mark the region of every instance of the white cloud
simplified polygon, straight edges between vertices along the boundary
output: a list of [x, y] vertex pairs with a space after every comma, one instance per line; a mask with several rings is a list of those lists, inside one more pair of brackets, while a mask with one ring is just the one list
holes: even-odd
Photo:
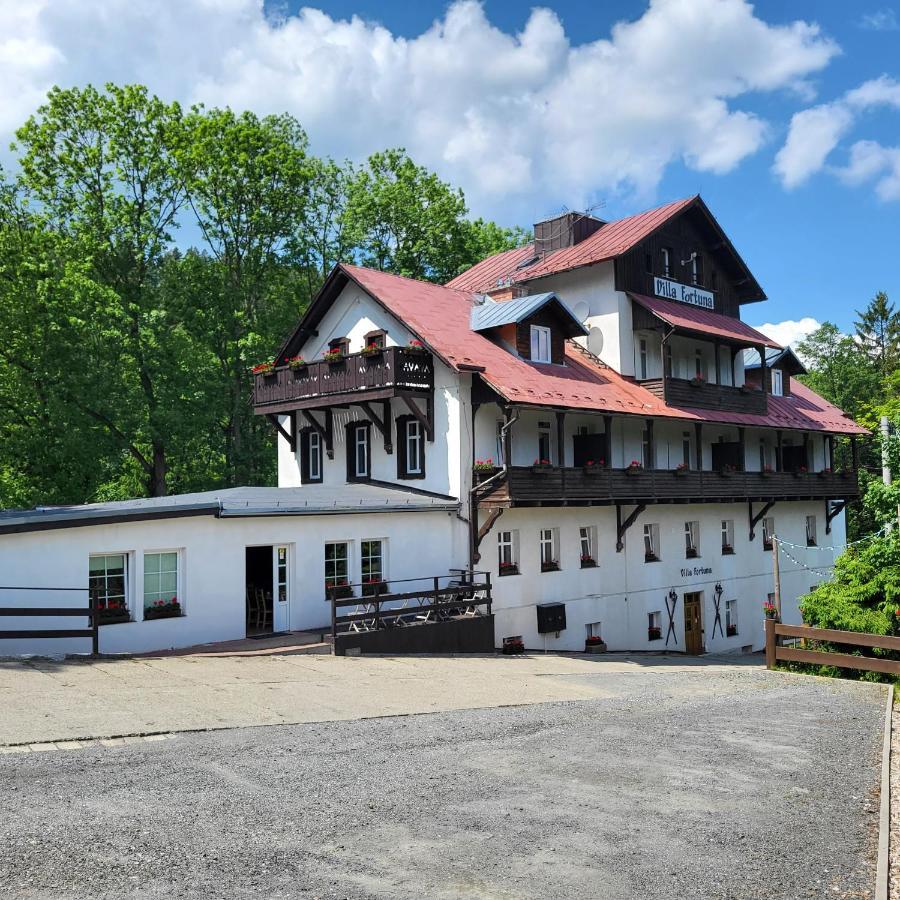
[[[883, 75], [848, 91], [838, 100], [808, 108], [793, 115], [785, 144], [777, 153], [773, 169], [786, 188], [794, 188], [808, 181], [813, 175], [826, 169], [828, 157], [851, 131], [862, 113], [874, 108], [885, 107], [900, 110], [900, 82]], [[851, 158], [848, 167], [830, 169], [847, 183], [859, 184], [883, 172], [889, 172], [876, 184], [876, 191], [883, 200], [900, 199], [897, 193], [896, 148], [884, 148], [872, 141], [859, 141], [851, 149]]]
[[822, 323], [812, 317], [805, 317], [799, 320], [786, 320], [776, 323], [767, 323], [753, 327], [783, 346], [794, 346], [820, 327]]
[[808, 97], [812, 78], [840, 51], [810, 22], [771, 25], [759, 18], [747, 0], [653, 0], [638, 20], [615, 24], [608, 38], [576, 46], [553, 11], [534, 8], [522, 32], [511, 35], [493, 26], [476, 0], [458, 0], [425, 32], [408, 40], [361, 18], [339, 21], [312, 7], [277, 18], [267, 16], [260, 0], [20, 0], [0, 6], [0, 145], [53, 85], [141, 81], [162, 97], [271, 112], [287, 110], [297, 116], [309, 132], [315, 152], [358, 158], [386, 146], [405, 146], [414, 158], [463, 187], [477, 212], [523, 218], [561, 203], [578, 206], [603, 193], [652, 194], [668, 165], [680, 159], [699, 172], [726, 173], [764, 144], [768, 123], [739, 105], [750, 93], [781, 90]]
[[864, 30], [881, 31], [895, 31], [900, 29], [900, 23], [894, 10], [890, 8], [883, 8], [875, 11], [863, 14], [858, 21], [858, 26]]

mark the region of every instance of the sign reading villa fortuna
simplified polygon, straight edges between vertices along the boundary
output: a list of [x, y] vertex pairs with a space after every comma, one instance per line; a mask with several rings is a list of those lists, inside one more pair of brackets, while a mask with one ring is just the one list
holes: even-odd
[[712, 310], [714, 309], [714, 297], [712, 293], [693, 286], [689, 286], [660, 277], [654, 277], [654, 291], [656, 295], [665, 299], [672, 300]]

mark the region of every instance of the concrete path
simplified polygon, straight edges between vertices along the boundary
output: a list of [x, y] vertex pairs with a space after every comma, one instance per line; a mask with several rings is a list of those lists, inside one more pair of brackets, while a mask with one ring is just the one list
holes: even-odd
[[623, 656], [612, 654], [602, 657], [544, 655], [512, 657], [334, 657], [329, 655], [193, 656], [109, 659], [96, 661], [0, 660], [0, 746], [154, 733], [341, 720], [549, 702], [607, 698], [612, 695], [604, 677], [612, 673], [662, 671], [672, 675], [672, 690], [679, 690], [678, 673], [692, 670], [738, 672], [761, 665], [759, 657], [702, 658]]

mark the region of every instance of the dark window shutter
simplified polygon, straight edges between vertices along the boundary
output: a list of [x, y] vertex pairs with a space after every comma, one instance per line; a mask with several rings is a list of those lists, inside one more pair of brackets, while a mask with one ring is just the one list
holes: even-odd
[[397, 463], [397, 478], [402, 479], [408, 477], [407, 466], [407, 454], [406, 423], [410, 417], [408, 416], [399, 416], [396, 420], [397, 448], [396, 447]]

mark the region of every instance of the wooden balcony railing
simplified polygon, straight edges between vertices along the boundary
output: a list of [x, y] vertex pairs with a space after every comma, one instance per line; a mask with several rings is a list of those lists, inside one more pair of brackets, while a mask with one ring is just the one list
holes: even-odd
[[767, 410], [767, 395], [760, 390], [749, 387], [743, 388], [726, 385], [705, 383], [696, 384], [689, 379], [673, 378], [645, 379], [639, 383], [645, 388], [671, 406], [722, 410], [729, 412], [753, 414], [765, 414]]
[[385, 399], [399, 392], [427, 392], [433, 390], [433, 363], [431, 355], [425, 351], [403, 347], [387, 347], [378, 355], [350, 354], [338, 362], [315, 361], [295, 370], [285, 366], [276, 368], [270, 375], [258, 374], [254, 376], [253, 405], [257, 413], [271, 413], [332, 403], [353, 394], [365, 394], [368, 399]]
[[856, 472], [794, 474], [788, 473], [733, 472], [726, 474], [710, 471], [638, 470], [632, 473], [625, 469], [530, 467], [510, 467], [505, 478], [486, 488], [480, 504], [486, 507], [500, 507], [522, 505], [559, 505], [571, 503], [595, 504], [673, 502], [704, 503], [730, 501], [818, 500], [855, 499], [860, 495]]

